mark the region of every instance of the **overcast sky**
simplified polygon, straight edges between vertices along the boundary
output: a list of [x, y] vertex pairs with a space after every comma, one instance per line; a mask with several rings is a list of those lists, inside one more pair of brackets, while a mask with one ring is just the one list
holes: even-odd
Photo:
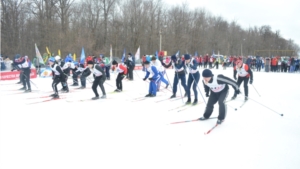
[[300, 0], [276, 0], [278, 1], [270, 0], [206, 0], [162, 0], [166, 3], [172, 5], [181, 4], [184, 2], [188, 2], [189, 6], [191, 9], [199, 7], [205, 9], [210, 12], [214, 15], [221, 16], [228, 21], [236, 20], [243, 28], [247, 28], [250, 26], [254, 26], [271, 25], [272, 31], [279, 30], [282, 36], [287, 39], [293, 39], [300, 46]]

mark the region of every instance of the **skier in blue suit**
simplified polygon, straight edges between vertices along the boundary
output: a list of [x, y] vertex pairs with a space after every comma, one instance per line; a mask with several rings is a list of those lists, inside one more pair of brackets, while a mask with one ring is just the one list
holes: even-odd
[[159, 72], [155, 66], [150, 66], [150, 62], [149, 61], [145, 61], [144, 64], [146, 68], [146, 75], [144, 79], [143, 79], [144, 81], [148, 78], [151, 73], [152, 77], [149, 78], [150, 82], [149, 87], [149, 94], [148, 94], [144, 97], [154, 97], [156, 96], [157, 88], [157, 84], [159, 80], [160, 82], [160, 79], [162, 76], [160, 72]]

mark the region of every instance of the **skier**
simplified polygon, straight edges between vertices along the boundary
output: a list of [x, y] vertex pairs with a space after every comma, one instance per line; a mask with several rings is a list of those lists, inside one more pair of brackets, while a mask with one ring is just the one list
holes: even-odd
[[117, 80], [116, 78], [116, 82], [117, 90], [116, 88], [115, 92], [122, 92], [123, 88], [122, 83], [123, 78], [126, 76], [127, 72], [127, 68], [121, 64], [118, 64], [118, 62], [114, 60], [112, 63], [113, 67], [114, 68], [112, 68], [114, 72], [115, 68], [118, 73]]
[[[23, 83], [23, 88], [19, 89], [21, 90], [25, 90], [25, 92], [31, 92], [30, 78], [31, 68], [31, 63], [28, 57], [29, 56], [24, 56], [18, 59], [14, 60], [14, 63], [17, 65], [21, 65], [19, 66], [21, 69], [22, 75], [21, 80]], [[27, 86], [29, 88], [26, 88], [26, 84]]]
[[[219, 114], [217, 122], [217, 124], [221, 124], [224, 120], [226, 116], [227, 111], [226, 113], [227, 108], [225, 103], [227, 95], [228, 95], [229, 89], [228, 85], [231, 85], [235, 91], [235, 95], [240, 93], [239, 88], [236, 82], [233, 80], [227, 77], [222, 75], [218, 75], [214, 76], [211, 71], [212, 70], [206, 69], [202, 72], [202, 73], [204, 89], [206, 93], [206, 97], [209, 97], [203, 117], [199, 118], [199, 120], [204, 120], [209, 119], [212, 113], [214, 108], [214, 104], [218, 102], [219, 106]], [[210, 90], [210, 94], [209, 96], [209, 92]]]
[[86, 87], [86, 78], [91, 74], [91, 70], [87, 67], [84, 66], [84, 64], [80, 64], [78, 70], [77, 69], [77, 74], [80, 75], [81, 87], [77, 89], [85, 89]]
[[187, 100], [186, 104], [190, 104], [191, 102], [191, 94], [190, 90], [193, 83], [193, 89], [195, 97], [193, 104], [194, 105], [198, 103], [198, 97], [197, 86], [200, 79], [200, 74], [198, 70], [198, 68], [197, 61], [195, 59], [191, 58], [189, 54], [185, 54], [184, 57], [184, 63], [188, 70], [189, 74], [188, 79], [188, 83], [186, 91], [187, 91], [188, 100]]
[[110, 66], [111, 62], [108, 57], [104, 56], [103, 55], [102, 59], [105, 66], [106, 80], [110, 80], [110, 72], [111, 64]]
[[68, 77], [70, 74], [70, 62], [66, 62], [62, 60], [61, 61], [61, 57], [57, 55], [56, 57], [55, 55], [55, 59], [58, 64], [61, 68], [63, 72], [65, 75], [65, 79], [61, 79], [62, 88], [61, 91], [67, 93], [69, 92], [68, 84], [67, 83]]
[[[237, 64], [234, 68], [234, 79], [238, 81], [237, 82], [238, 86], [240, 86], [243, 81], [244, 83], [245, 100], [246, 102], [248, 99], [248, 82], [250, 77], [250, 84], [254, 83], [253, 82], [253, 74], [250, 68], [247, 64], [243, 64], [242, 60], [237, 60]], [[236, 92], [232, 98], [233, 99], [235, 99], [237, 95]], [[236, 78], [236, 74], [238, 73], [238, 79]]]
[[185, 72], [183, 62], [174, 55], [172, 55], [171, 58], [171, 62], [169, 62], [167, 66], [163, 61], [162, 64], [165, 68], [168, 68], [172, 65], [175, 70], [175, 74], [173, 84], [173, 95], [169, 98], [171, 99], [176, 97], [177, 90], [177, 86], [180, 78], [181, 82], [181, 84], [184, 89], [185, 93], [184, 96], [186, 96], [186, 88], [187, 90], [186, 81]]
[[150, 80], [149, 88], [149, 94], [148, 94], [144, 97], [154, 97], [156, 96], [157, 88], [157, 84], [160, 79], [162, 75], [161, 74], [156, 67], [157, 66], [152, 65], [151, 66], [149, 61], [146, 61], [144, 64], [146, 68], [146, 75], [144, 79], [143, 78], [144, 82], [149, 76], [151, 73], [152, 77], [148, 79]]
[[70, 67], [72, 71], [72, 75], [73, 83], [71, 86], [78, 86], [78, 74], [76, 72], [78, 69], [78, 62], [74, 61], [76, 62], [71, 62], [71, 63]]
[[157, 70], [158, 70], [161, 75], [161, 76], [157, 84], [157, 91], [159, 91], [161, 81], [166, 84], [166, 87], [164, 88], [168, 88], [169, 84], [169, 83], [164, 77], [165, 71], [161, 63], [163, 61], [161, 60], [162, 61], [157, 61], [156, 55], [155, 57], [154, 55], [151, 59], [151, 64], [149, 65], [154, 66], [155, 66]]
[[12, 70], [10, 71], [18, 70], [16, 71], [20, 71], [19, 78], [19, 82], [16, 83], [19, 84], [23, 84], [22, 79], [22, 75], [23, 77], [21, 69], [21, 65], [17, 65], [19, 64], [15, 63], [15, 59], [16, 60], [20, 58], [20, 54], [16, 54], [13, 60], [12, 66]]
[[91, 68], [93, 73], [94, 79], [94, 83], [93, 81], [92, 89], [95, 94], [95, 97], [92, 98], [92, 100], [96, 100], [99, 99], [99, 95], [97, 91], [97, 86], [99, 85], [103, 95], [101, 98], [104, 99], [106, 98], [106, 91], [105, 93], [104, 83], [106, 79], [106, 77], [105, 73], [103, 69], [104, 68], [105, 68], [104, 64], [102, 64], [103, 66], [103, 68], [99, 65], [94, 63], [93, 61], [88, 61], [87, 64], [90, 70]]
[[128, 69], [128, 79], [131, 81], [133, 81], [134, 77], [133, 79], [133, 73], [135, 65], [135, 56], [134, 56], [130, 53], [129, 52], [126, 60], [125, 63]]
[[65, 77], [65, 75], [62, 70], [60, 66], [59, 66], [54, 57], [50, 57], [48, 61], [51, 69], [52, 69], [52, 74], [53, 78], [51, 79], [53, 79], [52, 86], [54, 92], [55, 93], [49, 96], [51, 96], [55, 99], [59, 98], [57, 87], [57, 86], [60, 82], [64, 81]]

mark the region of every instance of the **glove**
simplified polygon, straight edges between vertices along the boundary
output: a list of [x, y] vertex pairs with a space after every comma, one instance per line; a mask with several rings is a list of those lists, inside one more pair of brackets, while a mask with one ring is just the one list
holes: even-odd
[[235, 80], [238, 80], [236, 79], [238, 78], [234, 77]]
[[150, 81], [153, 80], [152, 78], [148, 78]]
[[241, 93], [239, 89], [235, 91], [235, 93], [236, 95]]
[[145, 81], [147, 79], [145, 78], [142, 80]]
[[250, 81], [250, 84], [254, 83], [253, 82], [252, 78]]
[[209, 93], [206, 93], [206, 97], [209, 97]]

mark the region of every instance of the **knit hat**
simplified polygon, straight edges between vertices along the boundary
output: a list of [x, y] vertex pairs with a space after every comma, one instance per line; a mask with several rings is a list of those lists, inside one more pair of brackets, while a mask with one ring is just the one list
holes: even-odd
[[192, 59], [191, 58], [189, 54], [185, 54], [184, 57], [185, 61], [186, 60]]
[[156, 56], [152, 56], [151, 61], [158, 59], [156, 57]]
[[212, 70], [206, 69], [204, 71], [203, 69], [202, 76], [205, 77], [212, 77], [213, 75], [211, 71]]
[[236, 64], [242, 63], [244, 62], [240, 59], [239, 58], [236, 62]]
[[175, 55], [172, 55], [171, 58], [171, 60], [176, 60], [177, 59]]
[[53, 57], [51, 57], [47, 60], [50, 62], [55, 62], [55, 58]]
[[94, 62], [92, 61], [88, 61], [87, 64], [89, 65], [90, 64], [94, 64]]
[[145, 65], [149, 65], [151, 63], [149, 61], [145, 61], [144, 63]]
[[113, 60], [112, 63], [112, 65], [117, 65], [119, 63], [117, 61]]

